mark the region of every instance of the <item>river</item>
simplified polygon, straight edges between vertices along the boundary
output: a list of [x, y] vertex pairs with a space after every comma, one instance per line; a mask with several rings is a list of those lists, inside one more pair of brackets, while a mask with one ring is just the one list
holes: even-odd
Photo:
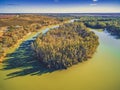
[[[2, 64], [0, 64], [0, 90], [120, 90], [120, 44], [120, 40], [115, 38], [104, 32], [99, 32], [95, 30], [91, 30], [93, 31], [98, 35], [100, 44], [98, 48], [96, 53], [94, 54], [93, 58], [85, 62], [74, 65], [66, 70], [54, 71], [55, 72], [44, 70], [37, 60], [32, 59], [34, 56], [31, 51], [30, 46], [31, 41], [37, 34], [33, 36], [28, 38], [17, 48], [15, 52], [8, 55], [7, 56], [5, 62]], [[44, 33], [50, 29], [48, 28], [43, 31], [43, 33]]]

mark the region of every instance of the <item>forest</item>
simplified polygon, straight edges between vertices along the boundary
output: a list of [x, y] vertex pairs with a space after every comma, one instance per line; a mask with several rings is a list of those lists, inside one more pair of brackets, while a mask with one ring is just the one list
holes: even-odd
[[64, 21], [64, 20], [52, 17], [37, 15], [28, 15], [22, 14], [20, 15], [14, 15], [13, 17], [13, 14], [10, 18], [10, 16], [6, 18], [0, 18], [0, 58], [5, 56], [5, 53], [6, 49], [7, 49], [13, 46], [18, 42], [19, 42], [19, 40], [23, 39], [24, 36], [33, 33], [31, 32], [35, 32], [38, 33], [36, 32], [42, 28], [42, 27], [52, 25], [58, 24]]
[[[64, 17], [57, 17], [51, 16], [53, 17], [48, 16], [36, 15], [29, 14], [25, 15], [26, 14], [22, 14], [20, 15], [13, 15], [8, 17], [2, 18], [0, 18], [0, 58], [5, 56], [5, 51], [9, 48], [13, 46], [21, 40], [25, 36], [32, 33], [32, 32], [36, 32], [37, 33], [41, 28], [45, 26], [58, 24], [62, 22], [67, 21], [71, 19], [71, 17], [66, 18]], [[69, 39], [71, 40], [70, 41], [75, 43], [73, 39], [75, 37], [77, 42], [77, 36], [80, 37], [84, 38], [83, 37], [78, 35], [71, 37], [70, 38], [69, 34], [72, 35], [72, 31], [73, 32], [73, 34], [77, 34], [75, 30], [80, 29], [81, 33], [81, 35], [87, 32], [88, 31], [89, 32], [88, 28], [87, 27], [96, 29], [102, 29], [107, 31], [112, 35], [117, 37], [115, 38], [120, 38], [120, 17], [116, 16], [117, 17], [101, 16], [83, 16], [78, 18], [80, 19], [76, 21], [76, 23], [72, 24], [66, 24], [62, 26], [59, 27], [57, 31], [59, 31], [60, 36], [58, 35], [52, 35], [52, 33], [56, 31], [53, 30], [48, 33], [47, 34], [46, 38], [49, 37], [49, 40], [54, 40], [50, 42], [56, 41], [58, 39], [59, 44], [61, 44], [60, 40], [63, 40], [67, 38], [68, 41], [64, 41], [67, 43], [69, 42]], [[67, 67], [67, 65], [63, 65], [62, 67]], [[55, 47], [54, 44], [50, 44], [50, 45]], [[66, 43], [64, 47], [64, 48], [67, 47]], [[82, 29], [85, 28], [85, 29], [83, 32]], [[71, 30], [71, 33], [70, 32], [68, 33], [69, 30]], [[67, 36], [66, 38], [65, 36], [65, 32], [66, 34]], [[51, 67], [53, 66], [49, 65], [47, 66]], [[80, 26], [77, 24], [78, 23], [80, 23]], [[55, 37], [56, 39], [52, 38]], [[54, 51], [56, 52], [60, 51], [58, 50], [59, 51]], [[86, 38], [89, 39], [89, 37]], [[62, 31], [59, 30], [64, 30]], [[92, 48], [92, 43], [91, 46]], [[76, 62], [71, 62], [74, 63]], [[66, 32], [65, 31], [66, 30], [67, 30]], [[86, 32], [84, 32], [85, 30]], [[42, 35], [41, 37], [43, 37]], [[42, 40], [41, 42], [43, 42]], [[53, 53], [52, 51], [51, 53]], [[80, 59], [79, 61], [81, 61]], [[68, 66], [70, 66], [69, 64]], [[60, 66], [59, 68], [61, 68]], [[80, 32], [79, 33], [80, 35]], [[51, 35], [48, 35], [49, 34]], [[41, 38], [40, 39], [41, 41]], [[38, 45], [39, 47], [39, 44]]]
[[98, 38], [95, 34], [95, 33], [89, 30], [84, 24], [85, 23], [79, 22], [74, 22], [76, 23], [71, 23], [62, 25], [57, 28], [53, 29], [49, 31], [45, 34], [40, 34], [36, 39], [31, 45], [32, 48], [40, 62], [45, 65], [45, 67], [49, 68], [50, 69], [66, 69], [74, 64], [85, 61], [92, 57], [94, 53], [95, 53], [97, 48], [99, 44]]
[[114, 36], [117, 36], [115, 37], [120, 38], [120, 17], [119, 16], [113, 17], [109, 16], [111, 17], [107, 16], [106, 17], [104, 16], [83, 16], [85, 17], [81, 17], [79, 21], [81, 22], [85, 22], [83, 23], [88, 27], [96, 29], [102, 29], [107, 30], [107, 32]]

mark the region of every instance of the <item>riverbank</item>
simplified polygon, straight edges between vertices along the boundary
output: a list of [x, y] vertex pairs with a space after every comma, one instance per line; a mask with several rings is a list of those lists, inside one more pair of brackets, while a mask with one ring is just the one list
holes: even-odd
[[35, 50], [35, 56], [38, 57], [39, 61], [46, 66], [44, 67], [50, 69], [54, 70], [65, 69], [66, 69], [71, 66], [78, 63], [83, 62], [87, 60], [91, 57], [92, 57], [96, 50], [99, 45], [98, 37], [83, 24], [85, 23], [81, 23], [82, 22], [78, 23], [73, 23], [65, 24], [61, 26], [60, 26], [56, 29], [57, 28], [48, 31], [47, 34], [39, 35], [38, 36], [32, 44], [32, 48], [34, 52]]
[[18, 40], [18, 41], [14, 46], [10, 46], [12, 47], [6, 49], [4, 53], [4, 57], [3, 55], [0, 59], [0, 63], [2, 63], [4, 60], [6, 55], [14, 52], [19, 46], [22, 42], [33, 36], [38, 33], [41, 33], [44, 29], [49, 28], [53, 28], [51, 27], [62, 25], [64, 23], [70, 23], [71, 20], [67, 20], [69, 21], [65, 21], [61, 23], [53, 25], [44, 26], [42, 27], [38, 30], [36, 31], [38, 32], [31, 32], [24, 36], [23, 37], [22, 39]]
[[[94, 56], [88, 61], [81, 63], [78, 64], [71, 67], [66, 70], [63, 70], [51, 72], [45, 71], [47, 70], [40, 69], [41, 65], [39, 65], [39, 61], [38, 61], [35, 59], [34, 61], [33, 58], [26, 59], [25, 56], [30, 56], [31, 54], [29, 55], [30, 50], [26, 50], [23, 54], [23, 49], [27, 49], [27, 46], [26, 48], [22, 48], [18, 50], [11, 55], [10, 55], [6, 58], [10, 58], [2, 65], [0, 65], [0, 89], [3, 90], [26, 90], [24, 89], [30, 90], [34, 90], [32, 89], [39, 90], [62, 90], [60, 89], [65, 90], [118, 90], [120, 89], [119, 85], [120, 81], [120, 71], [119, 73], [120, 67], [120, 54], [119, 56], [120, 50], [119, 46], [120, 44], [120, 40], [116, 39], [112, 37], [106, 33], [91, 29], [95, 32], [95, 34], [99, 36], [99, 40], [100, 44]], [[8, 78], [11, 77], [13, 78]], [[33, 84], [34, 82], [34, 86]]]

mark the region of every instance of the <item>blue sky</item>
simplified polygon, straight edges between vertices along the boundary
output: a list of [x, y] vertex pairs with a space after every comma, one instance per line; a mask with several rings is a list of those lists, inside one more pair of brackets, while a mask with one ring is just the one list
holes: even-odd
[[119, 7], [120, 9], [120, 0], [0, 0], [0, 13], [94, 13], [99, 12], [97, 13], [104, 12], [120, 12]]

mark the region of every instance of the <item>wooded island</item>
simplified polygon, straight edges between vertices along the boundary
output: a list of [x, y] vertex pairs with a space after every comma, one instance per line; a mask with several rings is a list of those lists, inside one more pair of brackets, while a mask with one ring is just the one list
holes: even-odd
[[46, 34], [40, 34], [37, 38], [32, 44], [32, 47], [36, 54], [36, 55], [41, 63], [43, 63], [47, 68], [51, 69], [66, 69], [68, 67], [72, 66], [73, 64], [77, 64], [78, 62], [82, 62], [87, 60], [92, 57], [92, 56], [95, 52], [98, 45], [99, 45], [98, 38], [95, 34], [95, 33], [91, 31], [82, 23], [68, 23], [70, 24], [65, 24], [47, 32]]

